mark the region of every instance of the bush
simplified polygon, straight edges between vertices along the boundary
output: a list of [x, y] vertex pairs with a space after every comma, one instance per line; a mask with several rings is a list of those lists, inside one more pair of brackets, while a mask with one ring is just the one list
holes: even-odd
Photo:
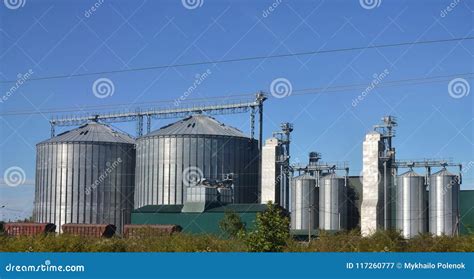
[[243, 234], [242, 237], [247, 245], [250, 252], [277, 252], [283, 250], [290, 238], [289, 218], [279, 207], [270, 202], [267, 204], [268, 208], [262, 213], [257, 214], [255, 229], [247, 234]]
[[226, 236], [230, 238], [236, 238], [239, 234], [240, 233], [244, 233], [245, 231], [245, 223], [243, 223], [239, 215], [237, 214], [233, 211], [232, 211], [225, 212], [224, 217], [219, 223], [219, 226]]

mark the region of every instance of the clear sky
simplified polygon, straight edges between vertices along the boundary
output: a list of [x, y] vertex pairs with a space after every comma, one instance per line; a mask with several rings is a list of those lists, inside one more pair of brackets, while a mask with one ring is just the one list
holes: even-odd
[[[262, 90], [270, 94], [265, 105], [265, 139], [278, 129], [281, 122], [293, 122], [292, 162], [306, 162], [308, 151], [322, 152], [324, 161], [349, 161], [352, 176], [361, 173], [363, 137], [383, 115], [390, 114], [398, 117], [399, 125], [394, 143], [398, 159], [449, 158], [467, 165], [474, 160], [473, 141], [473, 92], [466, 91], [466, 87], [474, 87], [472, 76], [459, 75], [474, 72], [474, 40], [467, 41], [338, 52], [314, 55], [109, 74], [25, 82], [12, 92], [13, 83], [1, 82], [0, 125], [0, 175], [12, 167], [20, 167], [25, 173], [25, 184], [10, 188], [2, 179], [0, 186], [1, 219], [30, 217], [34, 191], [35, 165], [35, 144], [50, 136], [49, 119], [52, 113], [14, 115], [3, 115], [13, 111], [40, 111], [52, 109], [73, 108], [79, 113], [84, 106], [123, 104], [119, 109], [135, 109], [142, 102], [177, 99], [184, 94], [200, 74], [202, 81], [186, 98], [200, 98], [252, 93]], [[226, 1], [209, 0], [179, 1], [78, 1], [29, 0], [7, 1], [0, 4], [0, 81], [17, 80], [20, 73], [25, 79], [139, 68], [152, 66], [335, 49], [474, 36], [474, 1], [432, 0], [388, 0], [362, 1], [357, 0], [331, 1]], [[363, 88], [319, 94], [297, 95], [298, 90], [309, 88], [324, 88], [352, 84], [371, 85], [375, 73], [382, 84], [391, 81], [439, 76], [454, 76], [440, 82], [425, 82], [421, 84], [375, 88], [354, 106], [352, 101], [363, 93]], [[249, 133], [249, 117], [246, 113], [216, 117], [222, 121]], [[282, 99], [270, 95], [272, 81], [284, 77], [291, 85], [293, 91]], [[95, 96], [92, 85], [101, 77], [113, 81], [114, 94]], [[474, 189], [474, 166], [465, 170], [463, 189]], [[451, 79], [460, 78], [464, 90], [454, 98], [448, 88]], [[135, 135], [134, 122], [113, 125]], [[164, 120], [152, 123], [154, 130], [169, 122]]]

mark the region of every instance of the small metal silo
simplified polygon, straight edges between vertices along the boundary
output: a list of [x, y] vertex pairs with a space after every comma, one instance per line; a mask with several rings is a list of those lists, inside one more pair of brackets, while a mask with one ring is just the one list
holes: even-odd
[[458, 233], [459, 223], [459, 194], [460, 188], [458, 176], [451, 173], [444, 168], [442, 170], [430, 176], [429, 195], [429, 232], [435, 235], [455, 235]]
[[337, 176], [335, 173], [330, 173], [320, 177], [319, 192], [319, 229], [324, 230], [337, 231], [346, 229], [347, 225], [347, 199], [345, 183], [345, 179]]
[[292, 230], [307, 230], [310, 226], [312, 230], [318, 228], [318, 223], [319, 215], [318, 217], [319, 199], [318, 195], [320, 190], [316, 186], [316, 179], [307, 174], [296, 177], [294, 177], [291, 182], [291, 226]]
[[397, 177], [396, 194], [396, 228], [401, 231], [402, 235], [406, 238], [410, 238], [419, 234], [427, 232], [427, 193], [425, 188], [424, 177], [419, 175], [411, 170]]

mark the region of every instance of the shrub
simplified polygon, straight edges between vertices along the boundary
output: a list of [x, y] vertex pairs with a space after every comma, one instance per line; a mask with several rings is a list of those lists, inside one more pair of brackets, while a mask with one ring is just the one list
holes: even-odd
[[219, 223], [219, 226], [226, 236], [230, 238], [235, 238], [237, 237], [239, 233], [241, 233], [245, 231], [245, 223], [243, 223], [239, 215], [237, 214], [233, 211], [232, 211], [225, 212], [224, 217]]
[[270, 202], [267, 204], [268, 208], [262, 213], [257, 214], [257, 216], [254, 230], [242, 236], [246, 243], [249, 251], [256, 252], [277, 252], [283, 250], [289, 240], [290, 236], [289, 219], [287, 215], [282, 212], [281, 208]]

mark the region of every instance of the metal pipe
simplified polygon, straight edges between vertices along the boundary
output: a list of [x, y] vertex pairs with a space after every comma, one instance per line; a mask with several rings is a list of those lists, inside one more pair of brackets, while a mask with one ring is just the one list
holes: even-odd
[[259, 148], [260, 152], [261, 152], [263, 144], [263, 101], [260, 101], [258, 106], [259, 108]]
[[151, 117], [149, 114], [147, 117], [147, 133], [148, 135], [151, 131]]
[[387, 182], [387, 161], [384, 161], [383, 165], [384, 169], [384, 229], [387, 230], [388, 228], [388, 207], [387, 209], [388, 203]]
[[123, 236], [124, 232], [124, 224], [125, 218], [124, 214], [125, 215], [124, 213], [126, 209], [124, 208], [122, 208], [121, 211], [121, 232]]
[[311, 227], [312, 211], [313, 205], [310, 205], [308, 209], [309, 210], [309, 214], [308, 231], [308, 245], [311, 241]]

